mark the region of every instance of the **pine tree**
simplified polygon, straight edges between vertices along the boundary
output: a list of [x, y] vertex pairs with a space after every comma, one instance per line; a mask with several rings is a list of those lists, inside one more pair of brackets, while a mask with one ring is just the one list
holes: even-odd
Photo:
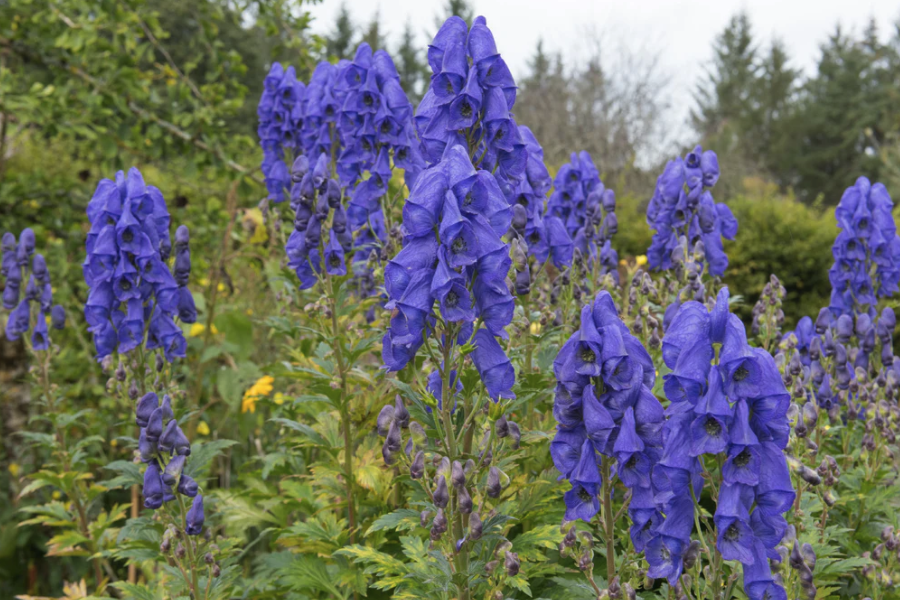
[[470, 27], [475, 17], [474, 9], [468, 0], [447, 0], [444, 5], [443, 12], [435, 17], [435, 26], [439, 29], [446, 19], [452, 16], [460, 16]]
[[351, 58], [353, 50], [353, 39], [355, 36], [355, 26], [345, 3], [342, 3], [339, 9], [333, 30], [326, 38], [326, 51], [329, 57], [333, 57], [338, 59]]
[[428, 79], [428, 66], [422, 59], [423, 53], [416, 47], [413, 29], [410, 21], [407, 21], [402, 35], [401, 42], [395, 54], [395, 60], [402, 86], [415, 107], [421, 98], [422, 82]]
[[753, 95], [758, 76], [757, 51], [748, 14], [742, 12], [732, 17], [725, 29], [716, 39], [713, 47], [714, 57], [706, 78], [697, 87], [695, 94], [697, 108], [691, 111], [691, 123], [704, 139], [721, 134], [726, 127], [741, 128], [742, 122], [752, 118]]
[[385, 47], [385, 37], [381, 29], [380, 16], [380, 12], [376, 11], [365, 30], [361, 41], [368, 43], [374, 51]]

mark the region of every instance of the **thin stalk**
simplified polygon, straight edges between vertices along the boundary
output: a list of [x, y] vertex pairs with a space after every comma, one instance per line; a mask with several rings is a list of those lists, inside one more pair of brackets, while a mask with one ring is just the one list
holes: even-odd
[[614, 522], [612, 510], [612, 494], [611, 469], [608, 458], [604, 457], [601, 461], [602, 467], [602, 495], [606, 549], [607, 577], [607, 582], [611, 582], [615, 575], [616, 568], [615, 563], [614, 534]]
[[[198, 577], [196, 572], [192, 540], [186, 534], [185, 539], [185, 548], [187, 552], [191, 574], [191, 586], [192, 594], [195, 598], [199, 591]], [[187, 525], [187, 512], [181, 494], [176, 494], [182, 518], [182, 528], [186, 533]]]
[[338, 322], [336, 297], [331, 276], [326, 273], [325, 279], [331, 317], [333, 347], [338, 368], [338, 373], [340, 381], [340, 408], [341, 426], [344, 444], [344, 474], [346, 482], [349, 529], [349, 539], [351, 544], [355, 544], [356, 528], [356, 515], [353, 494], [353, 454], [352, 439], [350, 427], [349, 400], [347, 392], [347, 366], [344, 360], [341, 344], [341, 333]]

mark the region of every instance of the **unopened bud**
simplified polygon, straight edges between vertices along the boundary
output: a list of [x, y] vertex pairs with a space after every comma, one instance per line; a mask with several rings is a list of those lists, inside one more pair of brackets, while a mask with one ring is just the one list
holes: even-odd
[[504, 565], [508, 576], [515, 577], [519, 573], [520, 567], [520, 561], [517, 553], [513, 552], [507, 552], [504, 561]]
[[502, 490], [500, 482], [500, 471], [495, 467], [491, 467], [488, 474], [487, 481], [487, 495], [492, 498], [498, 498]]
[[424, 462], [424, 452], [420, 450], [416, 455], [413, 461], [410, 466], [410, 477], [415, 480], [419, 479], [423, 476], [425, 467]]
[[448, 505], [449, 499], [449, 493], [445, 477], [441, 475], [438, 475], [437, 487], [434, 492], [433, 499], [435, 505], [442, 509]]
[[466, 479], [464, 471], [462, 465], [457, 461], [453, 461], [451, 468], [451, 481], [452, 485], [456, 488], [464, 487], [466, 483]]

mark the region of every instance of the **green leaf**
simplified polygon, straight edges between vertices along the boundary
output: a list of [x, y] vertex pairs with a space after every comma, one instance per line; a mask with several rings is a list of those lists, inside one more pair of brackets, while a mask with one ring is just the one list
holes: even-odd
[[118, 474], [118, 475], [108, 480], [103, 481], [102, 485], [110, 489], [123, 488], [133, 485], [141, 485], [143, 482], [140, 466], [132, 462], [121, 460], [109, 464], [105, 468]]
[[[159, 587], [156, 592], [142, 585], [133, 584], [125, 582], [115, 582], [110, 585], [124, 592], [123, 597], [136, 599], [137, 600], [161, 600], [163, 590]], [[159, 595], [155, 593], [159, 591]]]
[[398, 509], [398, 510], [380, 517], [370, 526], [365, 535], [367, 536], [372, 533], [386, 529], [391, 530], [411, 530], [419, 525], [420, 516], [417, 511], [410, 509]]
[[330, 447], [328, 441], [308, 425], [285, 418], [273, 418], [272, 421], [294, 430], [306, 436], [313, 445]]
[[184, 473], [195, 479], [199, 480], [206, 476], [210, 462], [224, 450], [238, 443], [232, 440], [215, 440], [207, 442], [195, 442], [192, 446], [191, 454], [184, 469]]

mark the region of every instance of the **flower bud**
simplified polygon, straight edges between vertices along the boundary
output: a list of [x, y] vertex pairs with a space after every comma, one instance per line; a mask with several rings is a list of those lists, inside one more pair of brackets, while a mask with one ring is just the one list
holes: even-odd
[[817, 486], [821, 483], [821, 479], [817, 472], [803, 464], [800, 468], [799, 473], [801, 478], [812, 486]]
[[420, 450], [416, 455], [413, 461], [410, 466], [410, 477], [415, 480], [419, 479], [423, 476], [425, 467], [424, 462], [424, 452]]
[[509, 430], [508, 423], [505, 416], [501, 416], [498, 420], [495, 421], [494, 428], [495, 434], [499, 439], [503, 439], [509, 435]]
[[381, 410], [377, 418], [377, 426], [378, 434], [383, 437], [387, 436], [389, 428], [394, 420], [394, 414], [395, 410], [394, 406], [387, 404]]
[[442, 475], [437, 475], [437, 486], [434, 492], [433, 497], [434, 504], [441, 509], [445, 508], [449, 502], [449, 493], [445, 477]]
[[684, 570], [687, 571], [693, 567], [699, 556], [701, 546], [699, 540], [692, 540], [685, 552], [683, 560], [684, 566]]
[[508, 576], [512, 577], [516, 576], [519, 572], [520, 568], [520, 561], [517, 553], [513, 552], [507, 552], [504, 561], [504, 566], [506, 570]]
[[179, 542], [175, 550], [175, 556], [180, 559], [184, 558], [186, 554], [186, 550], [182, 543], [180, 542]]
[[458, 488], [457, 493], [457, 507], [460, 513], [465, 514], [471, 513], [473, 508], [473, 502], [471, 497], [466, 488], [463, 486]]
[[481, 538], [483, 531], [483, 524], [479, 514], [476, 512], [472, 512], [469, 517], [468, 523], [469, 531], [469, 539], [475, 541]]
[[502, 490], [500, 482], [500, 471], [495, 467], [491, 467], [488, 474], [486, 487], [488, 496], [492, 498], [498, 498], [500, 495]]
[[398, 421], [399, 426], [404, 429], [410, 426], [410, 414], [400, 396], [398, 394], [395, 399], [394, 414], [394, 419]]
[[420, 524], [423, 528], [427, 525], [428, 521], [430, 518], [430, 511], [426, 510], [424, 510], [420, 512]]
[[453, 461], [451, 468], [451, 481], [452, 485], [456, 488], [464, 487], [466, 483], [466, 479], [462, 465], [457, 461]]
[[512, 442], [512, 449], [516, 450], [520, 448], [521, 440], [521, 434], [519, 426], [513, 420], [508, 422], [509, 431], [509, 435]]

